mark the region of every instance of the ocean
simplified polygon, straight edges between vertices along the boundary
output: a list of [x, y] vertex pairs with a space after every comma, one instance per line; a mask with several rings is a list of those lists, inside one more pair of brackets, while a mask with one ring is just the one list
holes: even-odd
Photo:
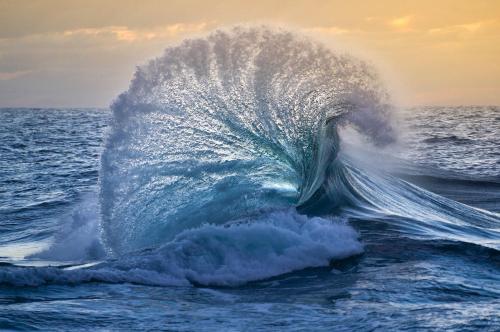
[[41, 330], [304, 331], [499, 331], [500, 326], [500, 106], [436, 106], [405, 108], [392, 107], [371, 68], [351, 57], [336, 54], [304, 38], [282, 31], [237, 28], [230, 32], [220, 32], [167, 49], [163, 56], [138, 69], [128, 91], [118, 97], [109, 109], [2, 108], [0, 114], [0, 330]]

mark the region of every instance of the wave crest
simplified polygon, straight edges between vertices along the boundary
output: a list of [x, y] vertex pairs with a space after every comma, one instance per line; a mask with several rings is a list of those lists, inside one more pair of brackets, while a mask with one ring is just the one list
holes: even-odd
[[166, 50], [163, 56], [138, 69], [128, 91], [121, 95], [113, 105], [114, 123], [102, 157], [101, 184], [101, 207], [107, 244], [116, 252], [121, 253], [166, 243], [184, 230], [199, 226], [200, 222], [222, 224], [237, 219], [259, 215], [264, 211], [286, 208], [307, 202], [321, 185], [328, 167], [337, 155], [339, 142], [337, 125], [350, 122], [378, 142], [390, 140], [387, 96], [373, 70], [365, 63], [346, 55], [339, 55], [318, 43], [289, 31], [265, 27], [237, 27], [230, 30], [218, 30], [203, 38], [187, 40]]

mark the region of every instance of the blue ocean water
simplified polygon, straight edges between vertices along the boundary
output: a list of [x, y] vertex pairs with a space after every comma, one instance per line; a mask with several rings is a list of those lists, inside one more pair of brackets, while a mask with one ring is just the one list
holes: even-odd
[[403, 330], [495, 331], [500, 329], [500, 107], [429, 107], [396, 109], [388, 104], [387, 97], [371, 69], [354, 58], [335, 54], [306, 39], [287, 32], [259, 28], [217, 32], [205, 38], [186, 41], [137, 71], [129, 90], [115, 101], [110, 109], [0, 109], [0, 329], [11, 330], [273, 330], [380, 331]]

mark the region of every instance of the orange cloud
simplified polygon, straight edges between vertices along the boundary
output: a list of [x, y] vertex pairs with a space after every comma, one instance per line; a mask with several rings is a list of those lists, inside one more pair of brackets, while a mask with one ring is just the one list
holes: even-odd
[[185, 33], [194, 33], [204, 31], [216, 22], [200, 22], [202, 23], [188, 24], [182, 24], [182, 23], [163, 26], [150, 29], [132, 29], [125, 26], [108, 26], [100, 28], [86, 28], [63, 31], [63, 36], [68, 37], [83, 35], [88, 36], [111, 36], [119, 41], [130, 42], [149, 40], [157, 38], [164, 38], [173, 37]]
[[408, 28], [413, 19], [413, 16], [409, 15], [406, 16], [398, 17], [391, 20], [387, 22], [388, 24], [389, 25], [395, 28], [402, 29]]
[[432, 29], [428, 30], [428, 33], [433, 34], [438, 34], [461, 33], [475, 33], [489, 25], [496, 23], [496, 21], [492, 20], [486, 21], [479, 21], [471, 23], [455, 25], [446, 26]]
[[319, 33], [335, 35], [340, 35], [347, 34], [352, 32], [351, 30], [342, 28], [335, 26], [332, 26], [328, 27], [315, 27], [307, 29], [305, 30], [307, 31], [315, 33]]

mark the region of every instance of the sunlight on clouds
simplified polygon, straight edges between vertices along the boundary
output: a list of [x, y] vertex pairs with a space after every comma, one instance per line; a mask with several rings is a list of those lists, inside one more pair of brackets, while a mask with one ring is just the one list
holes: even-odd
[[284, 6], [285, 1], [226, 1], [217, 5], [213, 2], [197, 0], [138, 2], [134, 0], [87, 0], [53, 1], [12, 1], [0, 10], [0, 105], [36, 105], [45, 100], [44, 104], [67, 106], [81, 105], [85, 106], [106, 105], [112, 97], [127, 87], [135, 66], [162, 53], [166, 47], [185, 38], [223, 26], [241, 23], [263, 23], [301, 29], [331, 46], [359, 55], [381, 67], [383, 73], [394, 71], [396, 86], [407, 86], [409, 91], [405, 103], [500, 103], [500, 67], [497, 60], [500, 56], [500, 1], [440, 0], [423, 0], [409, 4], [399, 0], [368, 1], [316, 0], [297, 0]]
[[480, 29], [483, 24], [483, 22], [479, 22], [475, 23], [459, 25], [456, 27], [462, 28], [469, 32], [475, 32]]
[[215, 22], [200, 22], [202, 23], [190, 24], [175, 24], [149, 29], [131, 29], [125, 26], [108, 26], [100, 28], [87, 28], [71, 30], [67, 30], [63, 32], [63, 36], [68, 37], [72, 37], [84, 35], [85, 36], [113, 36], [116, 40], [126, 42], [132, 42], [149, 40], [159, 38], [168, 38], [175, 37], [182, 34], [201, 32], [214, 25]]
[[388, 22], [389, 25], [393, 27], [401, 29], [408, 28], [413, 19], [413, 16], [409, 15], [407, 16], [406, 16], [395, 18], [389, 21]]
[[347, 34], [353, 32], [351, 30], [334, 26], [330, 26], [332, 27], [315, 27], [307, 29], [305, 29], [306, 31], [314, 33], [318, 33], [334, 35], [342, 35]]
[[430, 29], [427, 31], [431, 34], [440, 34], [461, 33], [475, 33], [486, 27], [486, 26], [494, 24], [498, 22], [494, 20], [489, 20], [487, 21], [480, 21], [471, 23], [454, 25]]

